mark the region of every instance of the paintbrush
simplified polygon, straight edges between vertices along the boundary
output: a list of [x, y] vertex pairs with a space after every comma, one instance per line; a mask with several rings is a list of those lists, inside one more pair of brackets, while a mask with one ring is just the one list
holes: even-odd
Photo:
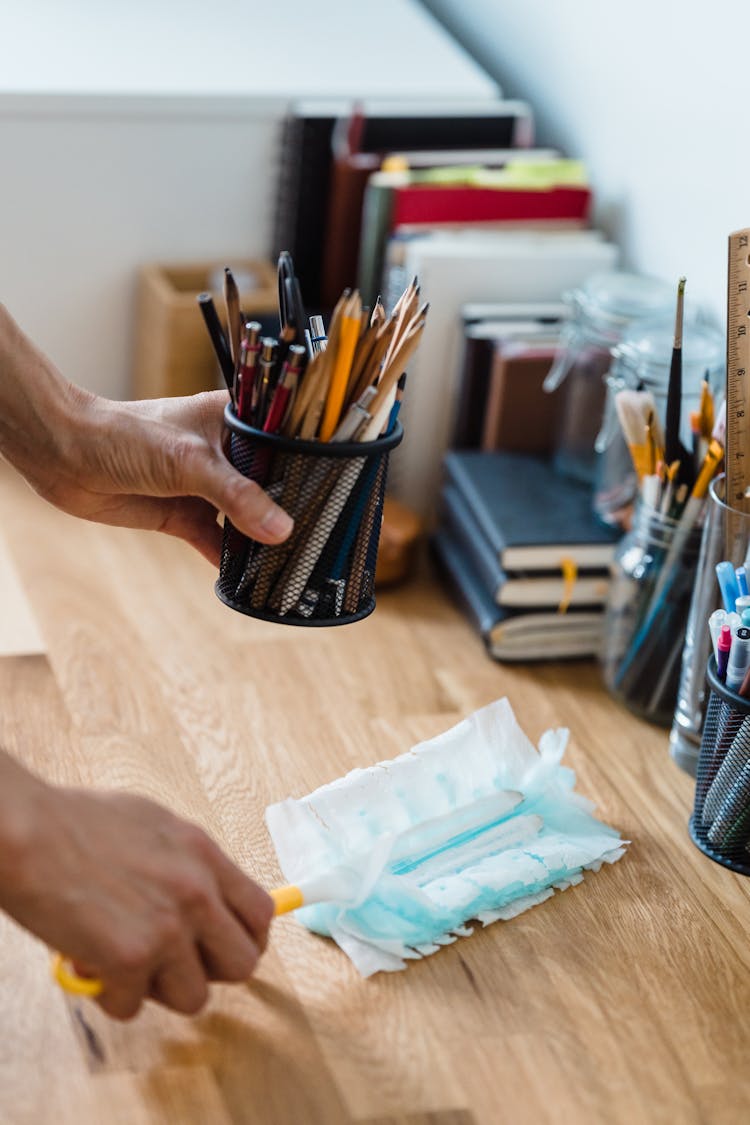
[[678, 283], [677, 300], [672, 354], [670, 368], [666, 414], [665, 458], [667, 462], [680, 461], [680, 483], [687, 483], [691, 489], [695, 479], [692, 453], [685, 448], [680, 439], [682, 404], [682, 345], [684, 310], [684, 293], [686, 280], [683, 276]]

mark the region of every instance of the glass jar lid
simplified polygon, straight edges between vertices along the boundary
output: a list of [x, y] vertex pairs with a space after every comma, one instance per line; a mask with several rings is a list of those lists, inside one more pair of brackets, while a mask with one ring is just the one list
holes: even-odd
[[605, 342], [614, 343], [618, 341], [629, 324], [636, 319], [651, 318], [658, 315], [674, 315], [676, 300], [676, 290], [674, 286], [653, 277], [618, 271], [609, 271], [591, 275], [580, 287], [565, 294], [566, 301], [572, 305], [583, 330], [600, 337]]
[[[674, 323], [663, 319], [636, 322], [623, 334], [621, 342], [612, 349], [613, 357], [636, 375], [638, 379], [649, 385], [659, 387], [664, 386], [668, 381], [673, 349]], [[686, 319], [683, 327], [682, 350], [683, 370], [689, 369], [698, 373], [701, 378], [706, 371], [712, 376], [724, 368], [726, 346], [724, 334], [712, 326], [692, 317]]]

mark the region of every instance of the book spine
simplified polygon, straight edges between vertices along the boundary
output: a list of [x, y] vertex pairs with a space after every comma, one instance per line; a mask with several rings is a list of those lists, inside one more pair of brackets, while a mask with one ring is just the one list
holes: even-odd
[[477, 492], [469, 476], [465, 471], [461, 459], [449, 451], [444, 458], [444, 470], [467, 505], [472, 515], [488, 541], [502, 566], [502, 555], [506, 544], [498, 528], [485, 509]]
[[442, 506], [441, 517], [443, 526], [448, 530], [449, 534], [463, 546], [485, 588], [495, 602], [499, 602], [500, 591], [507, 577], [499, 565], [492, 547], [486, 540], [484, 534], [454, 487], [445, 485], [441, 495]]
[[493, 628], [505, 615], [490, 598], [482, 584], [478, 579], [464, 553], [454, 539], [445, 531], [437, 531], [432, 535], [431, 544], [436, 556], [478, 631], [486, 643]]
[[447, 185], [446, 186], [413, 184], [395, 189], [392, 222], [394, 227], [404, 225], [506, 222], [566, 221], [584, 224], [588, 221], [591, 199], [590, 188], [565, 186], [546, 190], [534, 190]]

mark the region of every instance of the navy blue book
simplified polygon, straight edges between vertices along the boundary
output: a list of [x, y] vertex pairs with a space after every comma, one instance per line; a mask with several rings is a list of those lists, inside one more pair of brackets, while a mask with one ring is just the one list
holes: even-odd
[[606, 569], [611, 562], [620, 532], [601, 524], [593, 514], [591, 488], [585, 484], [554, 474], [548, 461], [534, 456], [497, 451], [455, 450], [445, 454], [444, 468], [447, 481], [457, 490], [486, 539], [500, 566], [505, 572], [552, 571], [560, 569], [563, 559], [570, 559], [581, 569]]
[[609, 577], [607, 572], [578, 574], [570, 591], [560, 571], [534, 572], [530, 575], [506, 572], [500, 565], [497, 555], [461, 494], [451, 483], [447, 481], [441, 492], [440, 525], [451, 533], [463, 546], [484, 586], [498, 605], [510, 607], [558, 607], [564, 599], [572, 606], [602, 606], [607, 596]]
[[448, 578], [465, 610], [482, 637], [489, 652], [496, 659], [510, 662], [551, 660], [596, 655], [601, 644], [604, 615], [600, 610], [572, 609], [564, 614], [554, 610], [529, 612], [501, 607], [493, 600], [461, 542], [443, 527], [432, 536], [431, 543], [439, 564]]

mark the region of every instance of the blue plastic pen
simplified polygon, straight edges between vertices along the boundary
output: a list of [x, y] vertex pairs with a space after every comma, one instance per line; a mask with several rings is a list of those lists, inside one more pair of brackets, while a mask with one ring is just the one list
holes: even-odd
[[746, 569], [744, 565], [735, 569], [735, 573], [740, 596], [747, 596], [750, 592], [748, 588]]
[[731, 562], [727, 561], [722, 561], [717, 563], [715, 569], [721, 592], [723, 604], [726, 611], [729, 612], [735, 608], [735, 601], [740, 595], [736, 574]]

